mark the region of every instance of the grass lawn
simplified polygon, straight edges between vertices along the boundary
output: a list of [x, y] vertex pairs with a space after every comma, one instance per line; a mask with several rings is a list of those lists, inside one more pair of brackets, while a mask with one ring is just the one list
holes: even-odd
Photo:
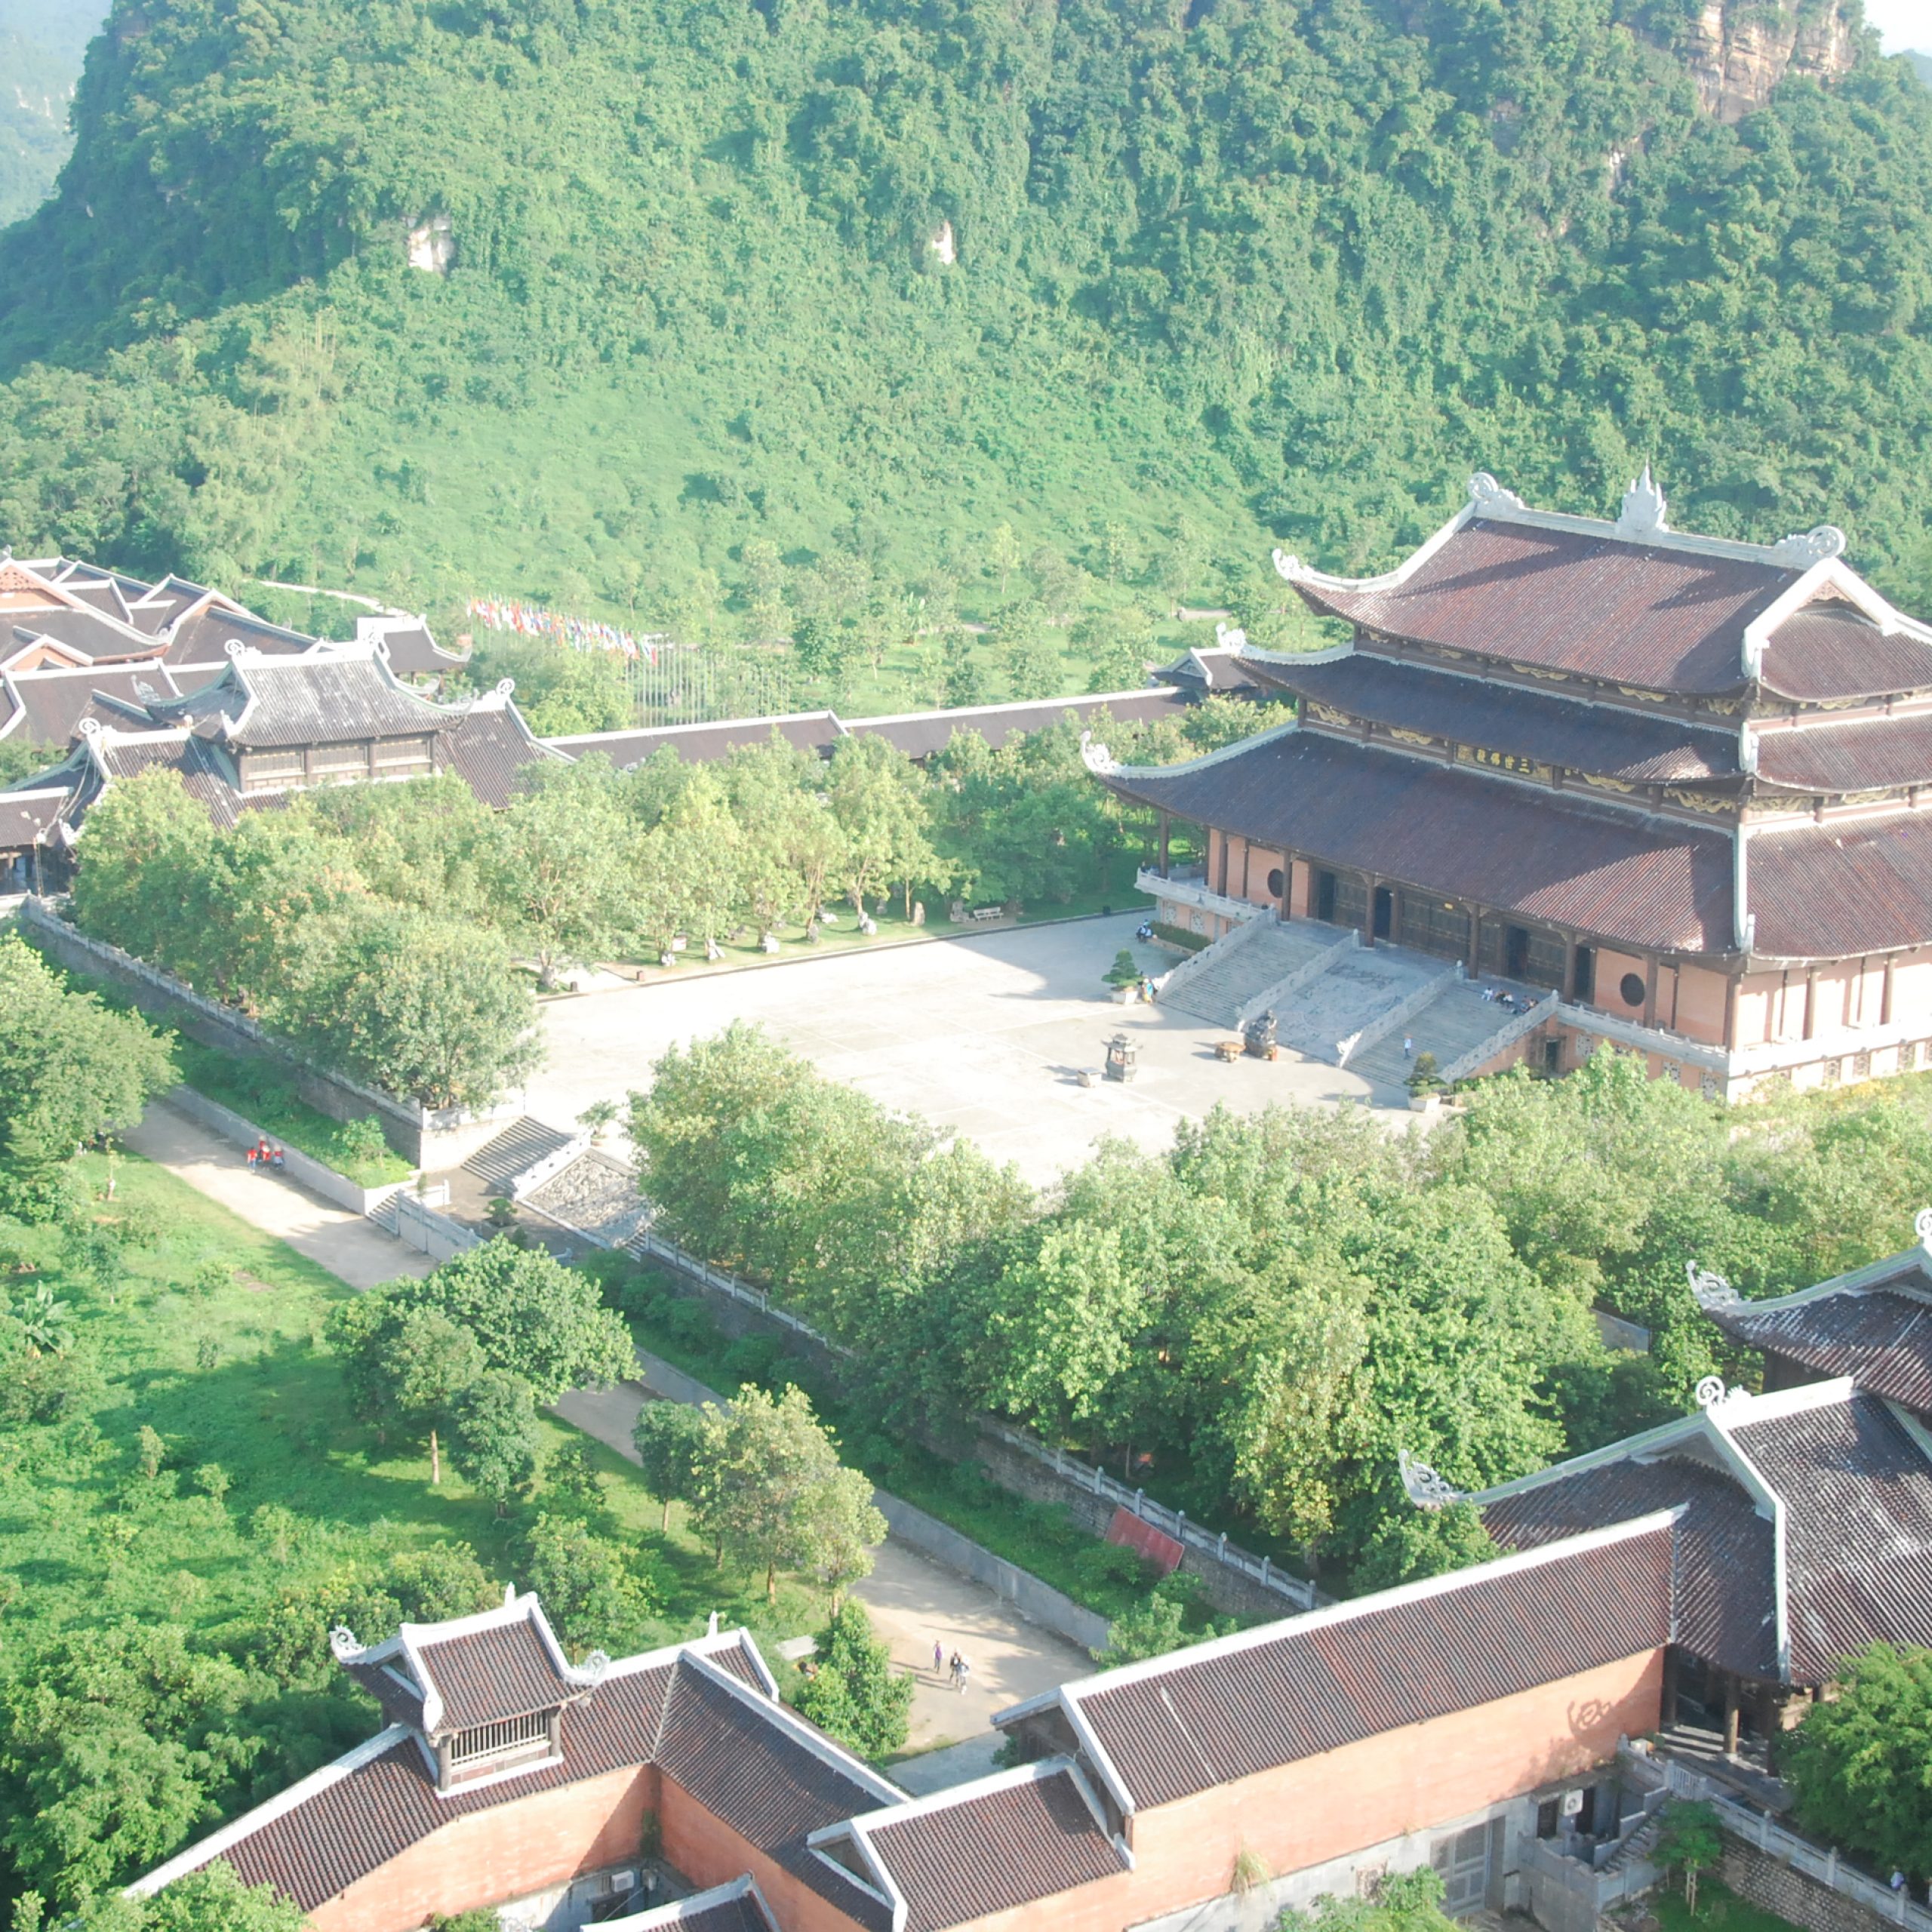
[[[515, 1581], [512, 1552], [519, 1524], [546, 1506], [542, 1489], [506, 1520], [447, 1468], [440, 1487], [430, 1485], [426, 1454], [394, 1438], [383, 1445], [349, 1413], [337, 1364], [319, 1341], [326, 1310], [350, 1291], [327, 1273], [141, 1159], [115, 1158], [115, 1198], [95, 1202], [100, 1222], [124, 1238], [119, 1280], [72, 1266], [56, 1232], [38, 1228], [18, 1238], [23, 1260], [71, 1306], [70, 1327], [98, 1362], [103, 1380], [63, 1420], [10, 1429], [0, 1457], [0, 1580], [11, 1644], [23, 1650], [65, 1629], [162, 1615], [226, 1642], [242, 1642], [280, 1592], [349, 1571], [371, 1577], [392, 1553], [448, 1540], [469, 1543], [491, 1576]], [[708, 1552], [679, 1524], [661, 1536], [657, 1509], [623, 1460], [592, 1446], [605, 1497], [600, 1529], [641, 1552], [663, 1607], [650, 1641], [698, 1635], [714, 1608], [725, 1624], [748, 1623], [768, 1641], [816, 1627], [826, 1608], [816, 1588], [788, 1580], [768, 1610], [761, 1578], [715, 1570]], [[135, 1447], [143, 1424], [160, 1432], [168, 1454], [158, 1478], [142, 1475]], [[198, 1295], [183, 1285], [209, 1260], [233, 1271], [229, 1283]], [[263, 1505], [291, 1512], [296, 1521], [272, 1537], [250, 1523]], [[196, 1472], [219, 1464], [229, 1484], [220, 1501], [202, 1491]], [[105, 1189], [109, 1161], [89, 1155], [78, 1170], [97, 1195]], [[561, 1425], [546, 1423], [552, 1444], [580, 1439]]]
[[1700, 1878], [1695, 1917], [1687, 1909], [1679, 1878], [1668, 1881], [1645, 1901], [1664, 1932], [1796, 1932], [1790, 1922], [1742, 1900], [1713, 1878], [1706, 1874]]

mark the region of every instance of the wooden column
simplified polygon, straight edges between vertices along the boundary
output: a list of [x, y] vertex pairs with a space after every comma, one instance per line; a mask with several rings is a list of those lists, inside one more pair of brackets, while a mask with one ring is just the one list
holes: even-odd
[[1657, 996], [1659, 975], [1659, 961], [1653, 955], [1647, 959], [1646, 970], [1646, 989], [1643, 1024], [1647, 1027], [1655, 1027], [1657, 1024]]
[[1726, 1672], [1724, 1681], [1724, 1750], [1727, 1755], [1734, 1756], [1739, 1749], [1740, 1710], [1740, 1685], [1735, 1675]]
[[1667, 1730], [1675, 1724], [1678, 1720], [1678, 1655], [1674, 1645], [1666, 1647], [1663, 1660], [1660, 1712], [1660, 1727]]
[[1158, 863], [1160, 876], [1164, 879], [1169, 876], [1170, 836], [1171, 821], [1171, 814], [1163, 810], [1159, 815], [1158, 843]]
[[1470, 909], [1470, 925], [1466, 970], [1469, 977], [1473, 980], [1480, 975], [1481, 943], [1483, 914], [1480, 906], [1472, 906]]
[[1281, 855], [1282, 884], [1278, 908], [1278, 915], [1283, 921], [1291, 918], [1293, 895], [1294, 859], [1284, 851]]
[[1817, 969], [1814, 968], [1807, 969], [1805, 984], [1804, 1017], [1802, 1038], [1807, 1041], [1814, 1038], [1817, 1001]]
[[1884, 963], [1881, 1000], [1881, 1010], [1878, 1023], [1881, 1026], [1890, 1026], [1893, 1019], [1895, 958], [1889, 955]]
[[1722, 1043], [1727, 1051], [1735, 1051], [1737, 1048], [1737, 1014], [1741, 989], [1742, 974], [1732, 974], [1727, 977]]
[[1364, 948], [1373, 949], [1375, 944], [1374, 922], [1378, 881], [1374, 875], [1363, 875], [1364, 900], [1361, 929]]
[[1224, 830], [1214, 835], [1218, 839], [1217, 890], [1224, 898], [1228, 896], [1229, 863], [1229, 835]]

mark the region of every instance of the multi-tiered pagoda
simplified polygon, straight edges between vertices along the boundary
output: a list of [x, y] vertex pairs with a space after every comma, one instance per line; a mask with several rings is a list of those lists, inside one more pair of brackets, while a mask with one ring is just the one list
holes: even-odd
[[[1829, 525], [1768, 546], [1674, 532], [1648, 473], [1627, 493], [1616, 523], [1532, 510], [1485, 474], [1472, 479], [1469, 504], [1395, 571], [1365, 580], [1331, 577], [1277, 552], [1276, 567], [1315, 612], [1352, 627], [1348, 644], [1307, 654], [1242, 653], [1255, 678], [1297, 701], [1296, 721], [1215, 755], [1168, 768], [1119, 768], [1096, 750], [1089, 761], [1113, 789], [1161, 814], [1161, 915], [1214, 936], [1265, 909], [1458, 962], [1469, 977], [1518, 984], [1541, 997], [1538, 1027], [1498, 1056], [1564, 1069], [1605, 1037], [1647, 1052], [1655, 1070], [1733, 1098], [1777, 1073], [1807, 1086], [1932, 1065], [1932, 630], [1897, 611], [1843, 561], [1844, 535]], [[1205, 875], [1191, 885], [1166, 881], [1168, 825], [1178, 818], [1204, 831]]]

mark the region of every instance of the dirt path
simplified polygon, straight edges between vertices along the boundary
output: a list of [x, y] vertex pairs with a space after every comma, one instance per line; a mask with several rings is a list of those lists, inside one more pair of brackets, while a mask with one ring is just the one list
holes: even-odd
[[[940, 1783], [956, 1783], [992, 1769], [992, 1715], [1003, 1708], [1092, 1670], [1091, 1659], [1078, 1647], [1018, 1617], [992, 1592], [895, 1540], [878, 1549], [873, 1573], [854, 1588], [897, 1663], [913, 1675], [918, 1686], [912, 1708], [910, 1748], [923, 1753], [972, 1739], [984, 1749], [953, 1754]], [[630, 1438], [635, 1418], [647, 1399], [700, 1400], [710, 1392], [647, 1355], [645, 1379], [611, 1390], [568, 1395], [557, 1406], [558, 1414], [634, 1460]], [[934, 1643], [945, 1659], [959, 1651], [972, 1665], [964, 1693], [955, 1690], [943, 1666], [934, 1670]], [[912, 1765], [901, 1765], [893, 1775], [928, 1789]]]
[[127, 1146], [170, 1171], [255, 1228], [270, 1234], [356, 1289], [366, 1289], [402, 1275], [425, 1275], [432, 1265], [426, 1257], [394, 1239], [363, 1217], [328, 1204], [284, 1176], [250, 1170], [242, 1149], [216, 1135], [164, 1102], [152, 1102], [140, 1125], [123, 1137]]
[[[923, 1752], [971, 1740], [922, 1776], [918, 1760], [899, 1767], [893, 1774], [921, 1790], [953, 1784], [991, 1769], [994, 1712], [1092, 1669], [1086, 1653], [1014, 1616], [993, 1593], [903, 1546], [891, 1541], [880, 1548], [874, 1573], [857, 1589], [897, 1662], [916, 1675], [910, 1746]], [[273, 1235], [355, 1288], [367, 1288], [403, 1274], [425, 1275], [430, 1263], [361, 1217], [323, 1202], [284, 1177], [251, 1172], [241, 1150], [158, 1100], [125, 1142], [260, 1231]], [[556, 1407], [560, 1417], [635, 1460], [629, 1438], [636, 1414], [647, 1398], [700, 1399], [708, 1391], [668, 1366], [645, 1358], [647, 1380], [568, 1395]], [[973, 1666], [963, 1696], [932, 1668], [935, 1641], [947, 1657], [958, 1649]]]

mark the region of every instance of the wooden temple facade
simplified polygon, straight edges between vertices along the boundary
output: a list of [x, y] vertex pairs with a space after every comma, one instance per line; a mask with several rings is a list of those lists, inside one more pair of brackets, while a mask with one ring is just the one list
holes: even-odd
[[[1629, 491], [1615, 523], [1531, 510], [1486, 475], [1473, 478], [1467, 506], [1395, 571], [1366, 580], [1330, 577], [1277, 552], [1276, 568], [1314, 611], [1352, 626], [1349, 643], [1309, 654], [1241, 653], [1258, 683], [1295, 701], [1294, 721], [1208, 757], [1168, 768], [1121, 768], [1093, 747], [1088, 762], [1113, 789], [1160, 814], [1161, 861], [1143, 880], [1169, 919], [1213, 937], [1265, 908], [1283, 918], [1324, 921], [1554, 995], [1548, 1018], [1501, 1056], [1564, 1071], [1606, 1038], [1647, 1054], [1654, 1072], [1733, 1099], [1775, 1076], [1811, 1087], [1932, 1065], [1932, 629], [1896, 611], [1843, 561], [1844, 537], [1829, 526], [1767, 546], [1673, 532], [1648, 473]], [[1194, 825], [1205, 867], [1181, 880], [1167, 863], [1173, 821]]]

